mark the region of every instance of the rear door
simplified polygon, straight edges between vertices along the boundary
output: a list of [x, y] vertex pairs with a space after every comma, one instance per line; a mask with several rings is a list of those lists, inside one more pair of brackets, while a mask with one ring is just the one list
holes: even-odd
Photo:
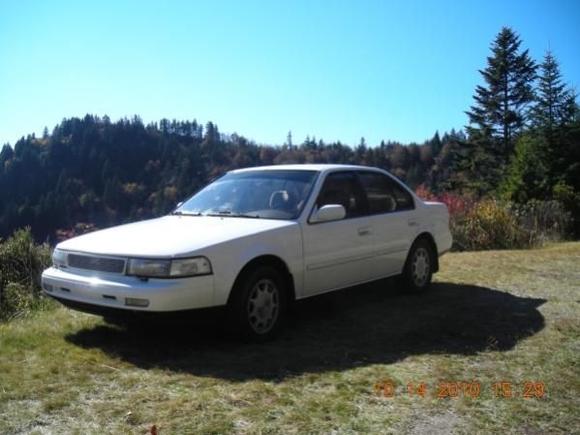
[[304, 295], [308, 296], [351, 285], [368, 280], [372, 273], [374, 252], [373, 229], [367, 211], [366, 198], [362, 190], [355, 172], [351, 171], [341, 171], [328, 174], [318, 195], [314, 210], [329, 204], [339, 204], [344, 206], [346, 211], [346, 217], [338, 221], [315, 223], [306, 222], [303, 227], [303, 244], [305, 267]]
[[401, 273], [411, 244], [415, 237], [418, 226], [415, 217], [415, 205], [412, 195], [397, 181], [385, 174], [375, 171], [357, 171], [360, 183], [365, 193], [368, 205], [369, 223], [374, 233], [373, 238], [375, 245], [375, 255], [371, 269], [371, 274], [374, 279]]

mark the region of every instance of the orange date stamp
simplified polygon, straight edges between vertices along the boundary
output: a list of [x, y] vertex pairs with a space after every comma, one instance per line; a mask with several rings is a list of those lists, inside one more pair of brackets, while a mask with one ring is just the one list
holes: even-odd
[[490, 394], [492, 398], [501, 399], [510, 399], [518, 397], [525, 399], [542, 399], [546, 397], [546, 388], [544, 382], [540, 381], [526, 381], [518, 383], [503, 380], [484, 386], [477, 380], [465, 381], [440, 381], [434, 385], [430, 385], [425, 382], [409, 382], [405, 385], [400, 385], [390, 379], [384, 379], [374, 384], [374, 391], [378, 396], [386, 398], [393, 398], [399, 395], [405, 395], [414, 397], [425, 398], [429, 397], [441, 399], [454, 399], [461, 398], [478, 399], [486, 390]]

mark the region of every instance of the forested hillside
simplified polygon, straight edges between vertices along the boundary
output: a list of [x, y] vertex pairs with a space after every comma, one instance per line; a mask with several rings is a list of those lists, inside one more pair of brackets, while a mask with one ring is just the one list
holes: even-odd
[[216, 125], [210, 122], [204, 127], [195, 122], [164, 121], [145, 126], [138, 117], [112, 122], [108, 119], [88, 115], [81, 119], [67, 119], [41, 138], [30, 136], [17, 142], [14, 150], [6, 145], [0, 154], [0, 234], [6, 235], [16, 228], [30, 224], [36, 237], [42, 239], [52, 234], [57, 228], [67, 228], [78, 222], [90, 222], [100, 227], [128, 220], [150, 217], [168, 212], [175, 204], [213, 178], [232, 168], [284, 163], [324, 162], [365, 164], [387, 168], [414, 186], [427, 182], [429, 186], [443, 186], [449, 174], [437, 168], [449, 168], [447, 161], [466, 137], [453, 132], [440, 138], [438, 134], [426, 144], [405, 146], [397, 143], [384, 143], [377, 147], [369, 147], [362, 143], [356, 149], [340, 143], [327, 144], [308, 138], [301, 145], [286, 144], [280, 147], [258, 146], [241, 136], [220, 134]]
[[163, 120], [145, 125], [138, 116], [113, 122], [106, 115], [65, 119], [50, 132], [47, 128], [41, 138], [30, 135], [17, 141], [13, 148], [6, 143], [0, 153], [0, 237], [5, 238], [17, 228], [30, 226], [36, 240], [54, 240], [57, 229], [69, 229], [80, 223], [103, 227], [127, 221], [161, 215], [213, 178], [232, 168], [271, 164], [320, 162], [365, 164], [387, 169], [413, 187], [436, 194], [451, 192], [476, 198], [491, 196], [522, 203], [535, 199], [560, 201], [575, 217], [577, 231], [580, 199], [580, 123], [574, 94], [561, 77], [557, 61], [549, 51], [538, 66], [521, 45], [520, 39], [510, 28], [504, 28], [493, 41], [486, 68], [481, 71], [483, 82], [475, 91], [473, 107], [467, 112], [471, 123], [463, 130], [439, 134], [422, 144], [403, 144], [390, 141], [367, 145], [362, 137], [358, 145], [326, 142], [309, 137], [295, 145], [290, 132], [285, 143], [279, 146], [259, 145], [237, 134], [222, 134], [213, 122], [202, 125], [195, 121]]

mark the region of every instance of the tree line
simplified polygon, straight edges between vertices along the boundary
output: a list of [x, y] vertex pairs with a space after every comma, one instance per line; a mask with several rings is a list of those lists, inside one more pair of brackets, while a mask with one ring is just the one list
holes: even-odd
[[483, 81], [475, 90], [473, 106], [466, 112], [470, 121], [464, 130], [437, 133], [422, 144], [406, 144], [390, 141], [368, 147], [364, 138], [355, 146], [308, 137], [300, 144], [293, 144], [291, 133], [283, 146], [259, 145], [238, 134], [222, 134], [213, 121], [203, 125], [195, 121], [163, 120], [145, 125], [138, 116], [113, 122], [106, 116], [63, 119], [50, 133], [46, 128], [40, 138], [32, 134], [18, 140], [13, 148], [6, 143], [0, 152], [0, 237], [6, 237], [19, 227], [30, 226], [36, 239], [53, 241], [57, 229], [70, 228], [80, 221], [101, 227], [162, 215], [214, 178], [232, 168], [287, 163], [345, 163], [377, 166], [388, 170], [414, 188], [419, 186], [435, 193], [452, 191], [476, 197], [500, 196], [520, 203], [535, 199], [557, 199], [574, 213], [578, 229], [580, 196], [580, 122], [574, 93], [564, 82], [555, 56], [548, 51], [539, 66], [522, 47], [520, 37], [511, 28], [503, 28], [493, 42], [485, 69], [481, 70]]

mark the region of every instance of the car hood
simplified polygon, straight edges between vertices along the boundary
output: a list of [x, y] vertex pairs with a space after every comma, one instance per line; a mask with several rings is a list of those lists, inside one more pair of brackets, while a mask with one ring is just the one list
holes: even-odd
[[219, 244], [227, 241], [297, 224], [292, 221], [228, 217], [190, 216], [166, 216], [164, 217], [109, 228], [73, 238], [60, 243], [57, 248], [65, 250], [97, 254], [117, 256], [152, 257], [164, 257], [183, 256], [209, 246]]

